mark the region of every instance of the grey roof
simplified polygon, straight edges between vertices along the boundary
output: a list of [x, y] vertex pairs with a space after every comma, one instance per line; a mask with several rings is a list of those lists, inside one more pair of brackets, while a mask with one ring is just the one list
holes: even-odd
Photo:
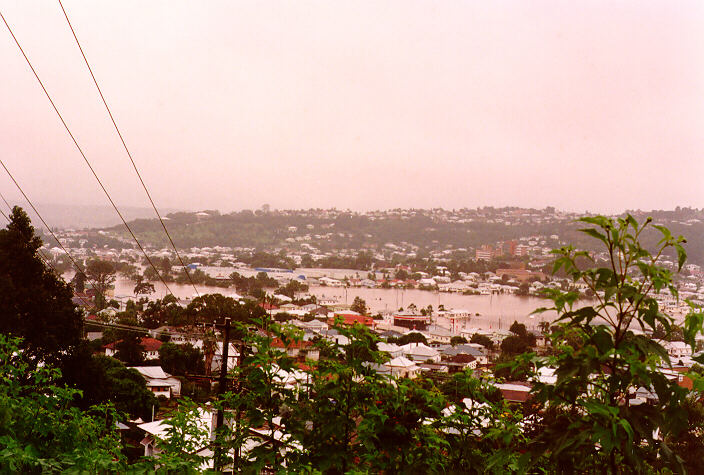
[[460, 354], [465, 354], [470, 355], [476, 357], [483, 356], [483, 353], [475, 347], [468, 345], [456, 345], [458, 346], [444, 348], [441, 350], [444, 355], [449, 356], [454, 356]]

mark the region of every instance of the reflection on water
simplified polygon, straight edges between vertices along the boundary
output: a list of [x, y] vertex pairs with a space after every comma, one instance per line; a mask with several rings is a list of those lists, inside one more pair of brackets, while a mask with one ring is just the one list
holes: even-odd
[[[468, 321], [458, 322], [456, 327], [458, 331], [463, 328], [507, 329], [514, 320], [524, 323], [530, 329], [535, 329], [541, 321], [551, 321], [555, 316], [554, 311], [531, 316], [532, 312], [540, 307], [550, 306], [551, 301], [533, 297], [519, 297], [512, 295], [466, 295], [416, 290], [352, 288], [312, 287], [309, 292], [320, 299], [331, 299], [342, 304], [351, 304], [356, 296], [365, 300], [371, 312], [392, 311], [408, 307], [412, 302], [419, 309], [432, 305], [433, 309], [437, 310], [441, 304], [447, 309], [462, 309], [471, 312], [472, 316]], [[116, 283], [115, 295], [120, 296], [133, 296], [134, 282], [120, 278]], [[191, 286], [172, 283], [168, 286], [178, 298], [193, 298], [195, 293]], [[221, 293], [225, 295], [236, 293], [234, 288], [225, 288], [198, 286], [199, 293]], [[167, 294], [163, 283], [154, 282], [156, 291], [151, 298], [161, 298]]]
[[436, 292], [417, 290], [351, 288], [315, 287], [309, 292], [319, 298], [330, 298], [350, 305], [357, 296], [365, 300], [368, 307], [374, 313], [381, 311], [393, 311], [414, 304], [419, 309], [432, 305], [435, 311], [442, 305], [447, 309], [460, 309], [469, 311], [473, 315], [469, 321], [458, 324], [458, 331], [462, 327], [487, 328], [508, 328], [514, 320], [524, 323], [530, 329], [537, 328], [539, 321], [549, 321], [555, 318], [555, 312], [549, 312], [531, 316], [532, 312], [541, 307], [550, 306], [551, 301], [533, 297], [521, 297], [506, 294], [492, 295], [464, 295], [453, 293]]

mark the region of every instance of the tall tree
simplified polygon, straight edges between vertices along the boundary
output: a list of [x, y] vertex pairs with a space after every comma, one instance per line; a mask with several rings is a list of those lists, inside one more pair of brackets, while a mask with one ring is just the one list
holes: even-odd
[[76, 268], [74, 277], [72, 281], [74, 288], [75, 292], [81, 293], [85, 291], [85, 287], [86, 277], [84, 273], [80, 269]]
[[70, 286], [45, 266], [37, 253], [42, 244], [41, 240], [36, 234], [26, 213], [20, 207], [14, 207], [8, 227], [0, 231], [0, 333], [23, 337], [22, 346], [27, 357], [36, 362], [43, 361], [57, 364], [76, 348], [81, 339], [83, 326], [81, 313], [71, 301], [73, 293]]
[[365, 300], [358, 296], [356, 297], [355, 297], [353, 302], [351, 306], [351, 310], [358, 313], [362, 315], [366, 315], [368, 310], [367, 311], [367, 306]]
[[142, 276], [138, 274], [136, 279], [135, 286], [133, 291], [136, 297], [140, 295], [140, 294], [147, 295], [151, 294], [155, 292], [155, 288], [153, 284], [149, 282], [145, 282]]
[[93, 284], [97, 293], [100, 297], [105, 298], [105, 294], [107, 290], [115, 281], [116, 268], [111, 262], [99, 259], [92, 259], [86, 267], [86, 274]]
[[188, 373], [202, 373], [204, 369], [204, 361], [202, 352], [189, 343], [181, 345], [170, 343], [164, 343], [159, 349], [159, 358], [162, 368], [167, 372], [176, 375], [182, 376]]

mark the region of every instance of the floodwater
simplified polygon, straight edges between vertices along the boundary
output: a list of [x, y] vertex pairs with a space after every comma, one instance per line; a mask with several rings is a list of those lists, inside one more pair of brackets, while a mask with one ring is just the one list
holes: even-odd
[[[320, 299], [329, 299], [341, 304], [351, 304], [356, 296], [363, 298], [372, 313], [397, 310], [413, 304], [420, 310], [430, 305], [436, 310], [442, 305], [447, 309], [467, 310], [473, 314], [471, 318], [458, 321], [455, 328], [459, 331], [463, 328], [506, 329], [516, 320], [525, 324], [530, 329], [537, 329], [540, 321], [550, 321], [555, 318], [555, 312], [547, 312], [536, 315], [531, 315], [537, 308], [550, 306], [551, 301], [534, 297], [521, 297], [507, 294], [481, 295], [464, 295], [460, 294], [418, 290], [383, 289], [324, 287], [316, 286], [310, 288], [310, 293]], [[124, 279], [118, 279], [116, 283], [115, 296], [133, 297], [134, 282]], [[178, 298], [189, 299], [196, 295], [192, 286], [172, 283], [168, 287]], [[201, 294], [210, 293], [235, 294], [235, 288], [209, 287], [198, 285], [198, 290]], [[167, 293], [163, 283], [153, 282], [156, 291], [151, 298], [162, 298]]]
[[551, 321], [555, 316], [555, 312], [548, 312], [536, 315], [531, 314], [540, 307], [549, 307], [551, 301], [534, 297], [523, 297], [507, 294], [481, 295], [470, 295], [413, 289], [404, 290], [398, 289], [312, 287], [309, 292], [320, 299], [335, 299], [341, 303], [351, 304], [357, 296], [363, 299], [372, 313], [405, 309], [413, 303], [419, 310], [431, 305], [435, 311], [442, 305], [448, 310], [453, 309], [470, 311], [472, 318], [457, 322], [458, 330], [462, 327], [470, 328], [507, 329], [515, 319], [531, 329], [536, 328], [541, 320]]

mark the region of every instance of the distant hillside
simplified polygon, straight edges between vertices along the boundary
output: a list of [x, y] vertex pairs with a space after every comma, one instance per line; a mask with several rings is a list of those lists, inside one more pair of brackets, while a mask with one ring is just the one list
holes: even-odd
[[[120, 218], [111, 206], [90, 205], [36, 204], [37, 208], [49, 226], [53, 228], [70, 229], [103, 228], [113, 226], [121, 223]], [[155, 216], [152, 208], [120, 206], [119, 208], [126, 220], [130, 221], [142, 218], [151, 218]], [[40, 220], [25, 201], [20, 201], [13, 203], [22, 207], [29, 215], [35, 227], [43, 227]], [[175, 212], [175, 209], [165, 209], [163, 213]]]
[[[353, 213], [334, 210], [310, 210], [258, 212], [246, 211], [224, 214], [213, 211], [194, 213], [181, 212], [169, 214], [166, 223], [178, 248], [225, 246], [230, 247], [250, 247], [259, 250], [284, 249], [297, 249], [309, 242], [321, 251], [347, 249], [380, 249], [388, 243], [404, 243], [423, 249], [468, 248], [535, 235], [549, 236], [558, 235], [560, 242], [588, 248], [594, 241], [578, 231], [579, 225], [573, 222], [578, 215], [558, 212], [553, 209], [537, 210], [514, 208], [483, 208], [475, 210], [396, 210], [368, 213]], [[632, 212], [641, 222], [647, 216], [653, 216], [656, 222], [668, 226], [674, 234], [683, 234], [688, 240], [689, 262], [704, 264], [704, 212], [690, 209], [680, 209], [673, 211]], [[142, 242], [158, 248], [169, 246], [160, 225], [156, 219], [137, 219], [130, 224]], [[124, 229], [119, 225], [109, 229], [110, 234], [126, 237]], [[644, 237], [653, 246], [660, 237], [654, 232]]]

